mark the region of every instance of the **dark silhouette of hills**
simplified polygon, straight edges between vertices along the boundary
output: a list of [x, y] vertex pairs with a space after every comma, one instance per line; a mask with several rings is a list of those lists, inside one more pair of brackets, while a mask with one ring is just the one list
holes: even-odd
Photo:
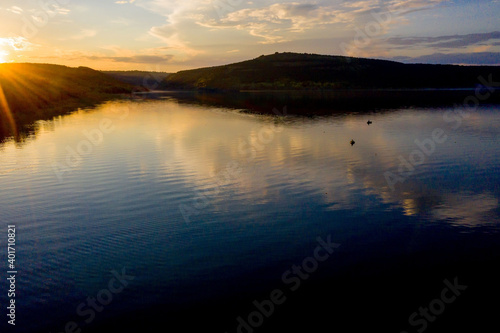
[[114, 97], [118, 94], [129, 94], [135, 89], [132, 85], [120, 81], [110, 76], [86, 67], [72, 68], [64, 66], [43, 64], [0, 64], [0, 141], [7, 136], [16, 135], [16, 131], [37, 120], [49, 119], [54, 116], [64, 114], [79, 108], [92, 105]]
[[162, 72], [133, 71], [102, 71], [102, 72], [115, 78], [123, 82], [153, 90], [157, 88], [162, 81], [170, 75], [170, 73]]
[[[459, 104], [475, 91], [426, 91], [422, 88], [474, 88], [491, 82], [498, 89], [500, 78], [500, 67], [490, 66], [468, 66], [405, 64], [391, 61], [308, 54], [276, 53], [235, 64], [182, 71], [174, 74], [136, 71], [110, 72], [100, 72], [86, 67], [72, 68], [64, 66], [43, 64], [0, 64], [0, 142], [6, 137], [22, 133], [36, 120], [41, 120], [68, 113], [79, 108], [86, 107], [117, 97], [130, 96], [132, 92], [151, 90], [194, 90], [203, 92], [224, 92], [224, 94], [204, 94], [195, 96], [196, 102], [220, 104], [260, 113], [270, 113], [277, 106], [289, 105], [289, 112], [296, 114], [332, 114], [332, 104], [335, 110], [364, 110], [369, 106], [372, 110], [376, 105], [378, 109], [417, 105]], [[312, 91], [322, 93], [319, 99], [314, 96], [276, 95], [251, 96], [245, 95], [227, 95], [227, 91], [242, 90], [291, 90]], [[482, 96], [490, 96], [483, 103], [498, 103], [498, 94], [489, 94], [490, 88], [483, 87], [480, 92]]]
[[392, 61], [335, 56], [289, 53], [276, 53], [271, 55], [261, 56], [255, 59], [227, 65], [183, 71], [168, 76], [161, 87], [165, 89], [246, 90], [269, 90], [320, 89], [329, 90], [358, 88], [365, 89], [409, 89], [432, 88], [472, 88], [479, 84], [478, 76], [486, 78], [491, 74], [495, 77], [500, 77], [500, 67], [490, 66], [468, 66], [413, 64], [405, 64]]

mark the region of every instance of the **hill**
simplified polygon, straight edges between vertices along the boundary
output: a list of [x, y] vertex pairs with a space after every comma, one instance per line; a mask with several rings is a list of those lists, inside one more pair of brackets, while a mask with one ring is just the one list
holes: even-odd
[[120, 81], [107, 75], [86, 67], [72, 68], [64, 66], [43, 64], [0, 64], [0, 138], [15, 134], [14, 128], [20, 128], [37, 120], [50, 118], [54, 116], [70, 112], [77, 108], [95, 104], [114, 97], [118, 94], [130, 94], [135, 87], [131, 85]]
[[170, 73], [162, 72], [133, 71], [102, 71], [102, 72], [115, 78], [123, 82], [131, 84], [135, 86], [141, 86], [145, 88], [154, 90], [159, 84], [161, 82], [170, 75]]
[[261, 56], [255, 59], [227, 65], [183, 71], [173, 74], [167, 77], [162, 87], [168, 89], [260, 90], [307, 89], [339, 89], [362, 88], [368, 89], [385, 88], [460, 88], [475, 87], [479, 82], [477, 78], [481, 75], [486, 78], [490, 73], [495, 77], [500, 77], [500, 67], [488, 66], [470, 66], [406, 64], [391, 61], [335, 56], [289, 53], [276, 53], [268, 56]]

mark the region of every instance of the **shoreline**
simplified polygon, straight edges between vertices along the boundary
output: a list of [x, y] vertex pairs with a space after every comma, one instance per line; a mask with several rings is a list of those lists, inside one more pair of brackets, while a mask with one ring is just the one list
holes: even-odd
[[[463, 103], [464, 98], [470, 95], [478, 88], [436, 88], [414, 89], [348, 89], [326, 90], [247, 90], [226, 92], [218, 91], [194, 90], [166, 90], [140, 91], [136, 88], [130, 92], [114, 93], [97, 93], [83, 98], [79, 96], [72, 97], [56, 102], [49, 102], [46, 106], [26, 111], [12, 110], [17, 129], [13, 131], [0, 126], [0, 144], [13, 136], [16, 142], [21, 142], [28, 136], [35, 122], [42, 120], [50, 121], [55, 117], [68, 115], [82, 108], [91, 108], [108, 101], [118, 100], [157, 99], [163, 96], [171, 96], [183, 103], [190, 103], [244, 110], [245, 113], [264, 114], [272, 114], [273, 109], [287, 107], [289, 115], [306, 116], [320, 115], [324, 116], [353, 111], [360, 112], [370, 112], [403, 108], [452, 106]], [[493, 94], [487, 101], [479, 103], [483, 105], [500, 105], [500, 94]], [[311, 104], [318, 103], [315, 108], [311, 110]], [[500, 88], [492, 87], [493, 92], [497, 92]]]
[[28, 136], [34, 125], [37, 121], [50, 121], [57, 117], [71, 114], [83, 108], [92, 108], [109, 101], [133, 99], [134, 94], [130, 93], [131, 94], [104, 94], [85, 99], [81, 98], [73, 98], [67, 99], [61, 102], [52, 103], [44, 107], [21, 112], [18, 110], [11, 110], [16, 128], [15, 129], [0, 127], [0, 144], [11, 137], [17, 142], [21, 142]]

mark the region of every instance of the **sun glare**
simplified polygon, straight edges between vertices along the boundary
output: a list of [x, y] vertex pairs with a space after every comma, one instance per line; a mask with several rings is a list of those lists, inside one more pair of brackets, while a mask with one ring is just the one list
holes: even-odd
[[9, 54], [9, 53], [1, 49], [0, 50], [0, 63], [4, 63], [7, 62], [7, 57]]

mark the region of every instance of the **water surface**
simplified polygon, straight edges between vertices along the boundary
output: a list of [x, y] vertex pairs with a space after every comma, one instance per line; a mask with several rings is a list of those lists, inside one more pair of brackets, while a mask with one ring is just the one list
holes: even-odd
[[[156, 321], [170, 328], [179, 321], [188, 331], [237, 332], [239, 316], [246, 318], [255, 308], [252, 301], [268, 299], [272, 289], [282, 289], [287, 300], [255, 330], [263, 332], [291, 328], [314, 331], [328, 324], [332, 331], [342, 331], [346, 324], [354, 330], [381, 326], [387, 331], [415, 331], [422, 326], [411, 326], [407, 317], [439, 296], [445, 279], [452, 281], [455, 277], [469, 288], [438, 319], [428, 325], [427, 331], [441, 332], [470, 323], [474, 328], [492, 322], [495, 311], [485, 301], [498, 293], [498, 274], [493, 269], [499, 258], [500, 108], [493, 104], [465, 110], [458, 107], [365, 108], [312, 117], [266, 115], [249, 114], [243, 107], [224, 108], [215, 103], [187, 102], [181, 98], [169, 97], [153, 100], [111, 102], [49, 121], [38, 122], [32, 135], [22, 142], [8, 140], [0, 145], [0, 222], [4, 231], [8, 223], [17, 225], [18, 305], [18, 332], [63, 331], [67, 321], [74, 321], [83, 331], [140, 328], [149, 330]], [[126, 270], [134, 278], [89, 324], [77, 311], [78, 306], [108, 287], [113, 272]], [[283, 273], [312, 255], [320, 237], [341, 244], [332, 255], [304, 278], [296, 292], [282, 279]], [[282, 114], [295, 106], [288, 103], [272, 106]], [[0, 252], [0, 259], [6, 263], [6, 251]]]

